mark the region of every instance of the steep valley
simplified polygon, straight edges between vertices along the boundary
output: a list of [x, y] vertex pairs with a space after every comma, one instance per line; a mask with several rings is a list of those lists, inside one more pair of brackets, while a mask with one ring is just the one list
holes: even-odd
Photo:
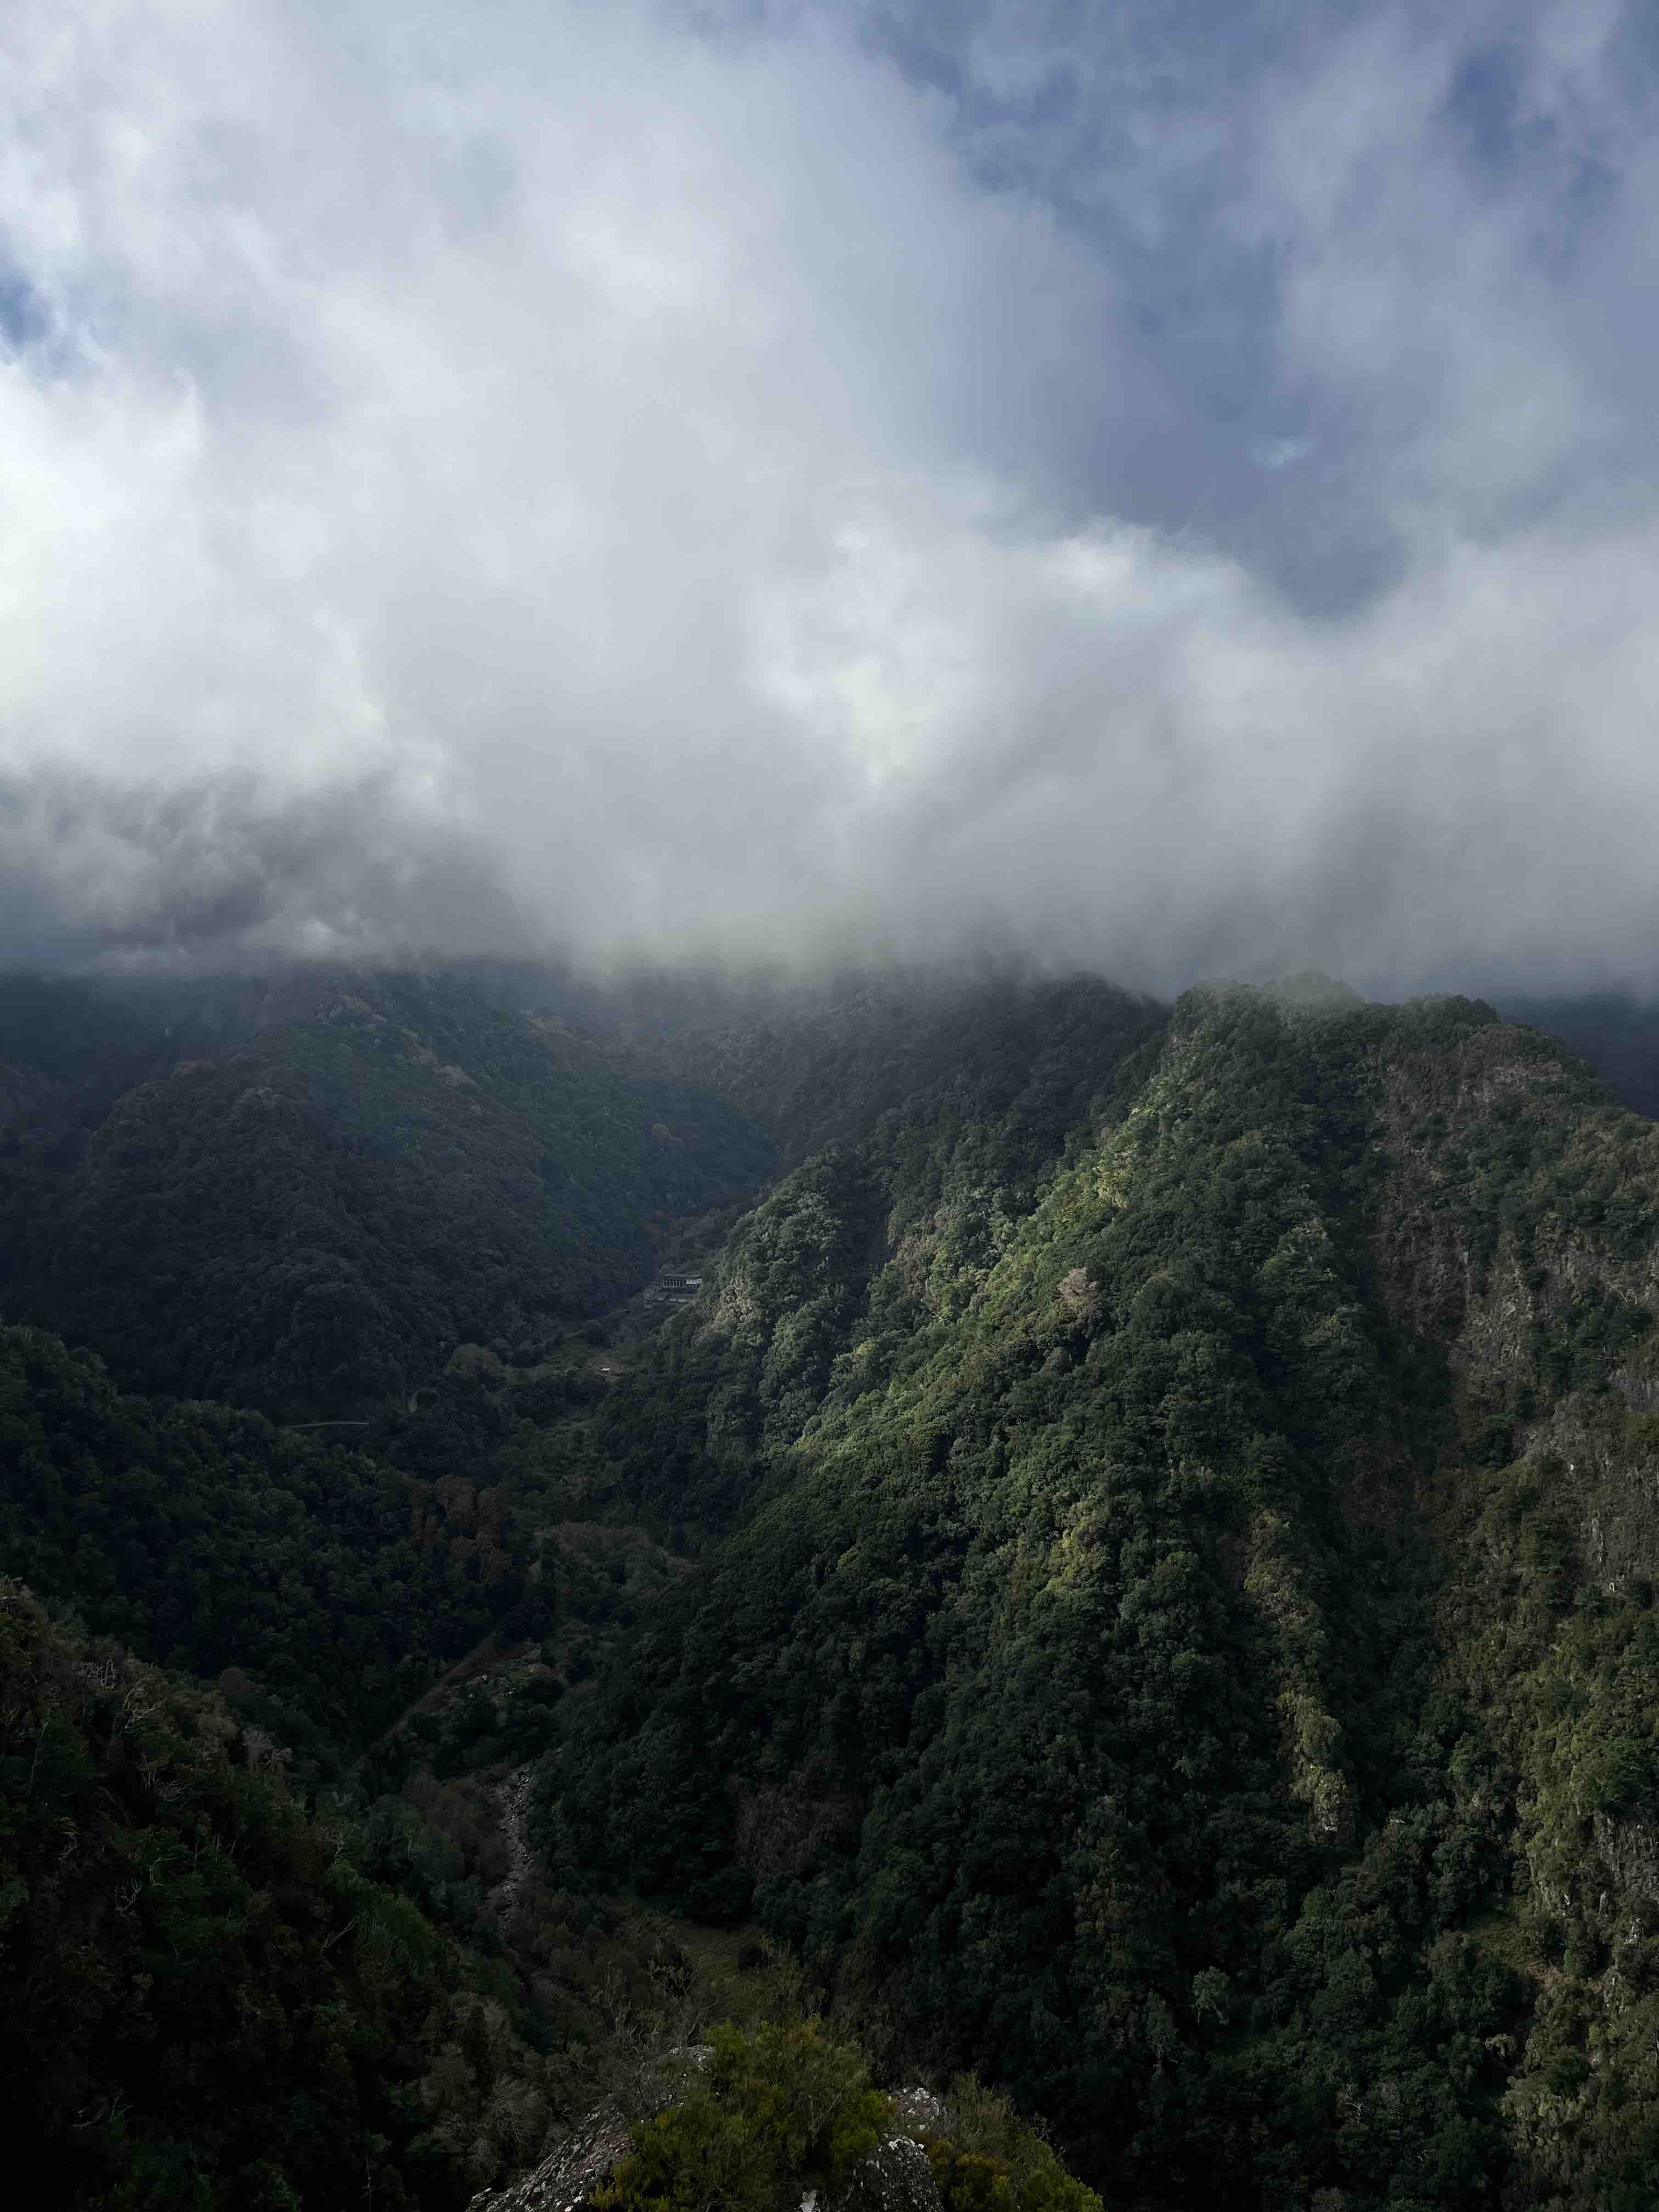
[[[711, 2020], [826, 2021], [886, 2082], [975, 2080], [1042, 2126], [1107, 2208], [1644, 2207], [1659, 2183], [1659, 1134], [1565, 1046], [1470, 1000], [1372, 1006], [1321, 983], [1194, 990], [1171, 1010], [1088, 979], [861, 979], [788, 1004], [618, 1000], [602, 1023], [458, 973], [186, 991], [185, 1067], [141, 1005], [15, 992], [7, 1002], [0, 1408], [5, 2061], [72, 2205], [460, 2203], [509, 2180], [657, 2050], [696, 2040]], [[1049, 2166], [958, 2146], [936, 2160], [945, 2204], [1044, 2203]], [[698, 1279], [678, 1310], [639, 1294], [669, 1261]]]

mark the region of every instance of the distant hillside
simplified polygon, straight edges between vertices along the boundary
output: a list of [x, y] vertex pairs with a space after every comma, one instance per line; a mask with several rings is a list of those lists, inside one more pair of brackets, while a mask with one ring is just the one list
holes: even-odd
[[633, 1044], [662, 1068], [726, 1098], [769, 1132], [792, 1165], [832, 1143], [866, 1137], [884, 1114], [921, 1099], [960, 1073], [970, 1084], [1005, 1079], [996, 1072], [1045, 1063], [1067, 1050], [1070, 1026], [1107, 1003], [1150, 1031], [1168, 1019], [1168, 1007], [1094, 976], [1039, 977], [1012, 967], [859, 969], [793, 981], [761, 972], [639, 969], [586, 983], [556, 969], [474, 962], [454, 971], [505, 1006], [554, 1014], [592, 1037]]
[[[831, 980], [774, 1005], [679, 1028], [665, 1022], [648, 1032], [656, 1048], [686, 1076], [734, 1101], [773, 1134], [792, 1164], [835, 1144], [866, 1139], [884, 1115], [959, 1089], [958, 1114], [980, 1120], [968, 1100], [1024, 1090], [1035, 1095], [1088, 1056], [1085, 1046], [1108, 1007], [1114, 1034], [1148, 1036], [1167, 1019], [1167, 1008], [1091, 977], [1034, 981], [1014, 975], [908, 975], [901, 973]], [[1097, 1083], [1105, 1063], [1097, 1054], [1090, 1063]], [[1060, 1141], [1059, 1128], [1045, 1132], [1048, 1142]]]
[[241, 978], [122, 993], [107, 985], [15, 983], [0, 995], [0, 1035], [12, 1073], [0, 1091], [0, 1195], [6, 1311], [94, 1346], [127, 1386], [246, 1403], [287, 1418], [349, 1412], [408, 1392], [465, 1340], [516, 1349], [603, 1311], [648, 1279], [663, 1226], [745, 1194], [774, 1170], [774, 1148], [737, 1110], [706, 1092], [656, 1072], [625, 1048], [580, 1036], [549, 1018], [503, 1012], [444, 976], [345, 977], [306, 970], [269, 984]]

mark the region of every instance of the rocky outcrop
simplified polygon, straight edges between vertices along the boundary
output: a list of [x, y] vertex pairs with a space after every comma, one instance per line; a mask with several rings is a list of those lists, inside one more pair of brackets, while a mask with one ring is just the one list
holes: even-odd
[[[692, 2048], [659, 2063], [642, 2081], [632, 2118], [614, 2096], [596, 2107], [533, 2171], [502, 2189], [483, 2191], [472, 2199], [467, 2212], [581, 2212], [631, 2145], [633, 2124], [673, 2103], [686, 2068], [700, 2063], [705, 2052]], [[939, 2099], [921, 2087], [910, 2087], [895, 2094], [893, 2120], [877, 2148], [860, 2170], [849, 2197], [865, 2212], [940, 2212], [940, 2195], [923, 2145], [923, 2137], [943, 2128], [946, 2110]], [[802, 2212], [836, 2212], [810, 2196], [803, 2203]]]
[[854, 2195], [855, 2203], [861, 2208], [879, 2207], [881, 2212], [941, 2212], [940, 2192], [921, 2139], [944, 2130], [946, 2111], [940, 2099], [920, 2087], [896, 2092], [894, 2124], [857, 2177]]
[[502, 2189], [482, 2191], [471, 2201], [468, 2212], [578, 2212], [630, 2148], [635, 2126], [677, 2101], [710, 2055], [707, 2045], [687, 2045], [648, 2062], [631, 2081], [626, 2099], [614, 2094], [602, 2100], [533, 2170]]
[[616, 2099], [608, 2099], [586, 2117], [536, 2169], [501, 2190], [483, 2191], [472, 2199], [468, 2212], [578, 2212], [631, 2146], [631, 2125]]
[[[939, 2190], [923, 2145], [915, 2136], [897, 2130], [885, 2138], [860, 2171], [848, 2200], [865, 2212], [866, 2208], [878, 2208], [878, 2212], [942, 2212]], [[837, 2212], [836, 2206], [823, 2207], [823, 2212]], [[815, 2203], [811, 2212], [820, 2212]]]

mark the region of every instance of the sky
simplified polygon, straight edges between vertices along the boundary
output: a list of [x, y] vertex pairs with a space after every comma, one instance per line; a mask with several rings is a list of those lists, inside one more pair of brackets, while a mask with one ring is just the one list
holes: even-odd
[[1659, 15], [1638, 0], [1466, 0], [1458, 9], [1319, 0], [9, 0], [0, 43], [0, 959], [142, 964], [497, 951], [794, 962], [1012, 951], [1167, 991], [1198, 976], [1324, 969], [1364, 988], [1653, 987], [1659, 970]]

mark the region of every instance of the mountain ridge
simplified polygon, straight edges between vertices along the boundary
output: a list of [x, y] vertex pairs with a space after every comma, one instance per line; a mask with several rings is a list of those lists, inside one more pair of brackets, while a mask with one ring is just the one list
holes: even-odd
[[[956, 1310], [907, 1311], [891, 1380], [880, 1346], [846, 1345], [793, 1440], [763, 1444], [757, 1484], [682, 1641], [614, 1692], [610, 1750], [602, 1715], [544, 1780], [544, 1848], [567, 1863], [624, 1864], [709, 1910], [755, 1908], [769, 1929], [838, 1961], [830, 1981], [896, 1988], [917, 2028], [949, 2021], [946, 2048], [1048, 2098], [1093, 2179], [1141, 2194], [1156, 2168], [1200, 2191], [1260, 2164], [1224, 2114], [1239, 2068], [1283, 2066], [1282, 2099], [1305, 2094], [1306, 2035], [1345, 1951], [1298, 1990], [1298, 1970], [1201, 1931], [1234, 1887], [1285, 1946], [1315, 1905], [1347, 1894], [1343, 1855], [1387, 1855], [1394, 1808], [1419, 1823], [1420, 1939], [1456, 1936], [1525, 1865], [1475, 1802], [1433, 1813], [1411, 1764], [1543, 1755], [1500, 1705], [1493, 1746], [1480, 1714], [1494, 1689], [1465, 1652], [1439, 1654], [1455, 1692], [1432, 1689], [1434, 1547], [1422, 1486], [1506, 1453], [1522, 1419], [1588, 1420], [1578, 1394], [1649, 1389], [1651, 1255], [1656, 1154], [1649, 1127], [1607, 1109], [1582, 1065], [1472, 1002], [1287, 1015], [1255, 994], [1229, 991], [1183, 1000], [1152, 1074], [1097, 1154], [1068, 1168]], [[1513, 2112], [1528, 2154], [1560, 2177], [1595, 2137], [1594, 2112], [1566, 2155], [1531, 2121], [1555, 2093], [1479, 2064], [1460, 2102], [1449, 2049], [1418, 2080], [1420, 2189], [1438, 2159], [1437, 2202], [1476, 2201]], [[1526, 2006], [1507, 1965], [1464, 1942], [1469, 1989], [1380, 1983], [1356, 2044], [1376, 2070], [1402, 2014], [1441, 2006], [1453, 2045], [1512, 2039]], [[1306, 2185], [1351, 2187], [1377, 2144], [1339, 2154], [1338, 2089], [1326, 2061], [1331, 2138]], [[794, 1819], [793, 1869], [744, 1867], [742, 1847]], [[1428, 1725], [1446, 1694], [1464, 1714], [1449, 1745], [1394, 1741]], [[1267, 2031], [1227, 2048], [1239, 1977]], [[717, 1328], [732, 1281], [718, 1269], [710, 1315], [674, 1322], [672, 1340]], [[1408, 1680], [1366, 1680], [1346, 1643], [1403, 1662]], [[1055, 1978], [1035, 2014], [1010, 2014], [994, 1991], [1042, 1990], [1045, 1956]], [[1370, 1256], [1364, 1209], [1401, 1224], [1395, 1250]], [[705, 1764], [762, 1796], [733, 1803], [696, 1778]], [[1081, 2037], [1063, 2061], [1038, 2023], [1044, 2006]], [[1104, 1482], [1066, 1474], [1084, 1449], [1105, 1452]], [[1115, 1902], [1100, 1923], [1073, 1919], [1103, 1881]], [[1522, 1246], [1534, 1277], [1523, 1320], [1514, 1291]], [[961, 1965], [967, 1924], [986, 1963]], [[1113, 1723], [1101, 1666], [1125, 1700]], [[905, 1296], [894, 1243], [885, 1278]], [[1592, 1601], [1622, 1604], [1616, 1576]]]

